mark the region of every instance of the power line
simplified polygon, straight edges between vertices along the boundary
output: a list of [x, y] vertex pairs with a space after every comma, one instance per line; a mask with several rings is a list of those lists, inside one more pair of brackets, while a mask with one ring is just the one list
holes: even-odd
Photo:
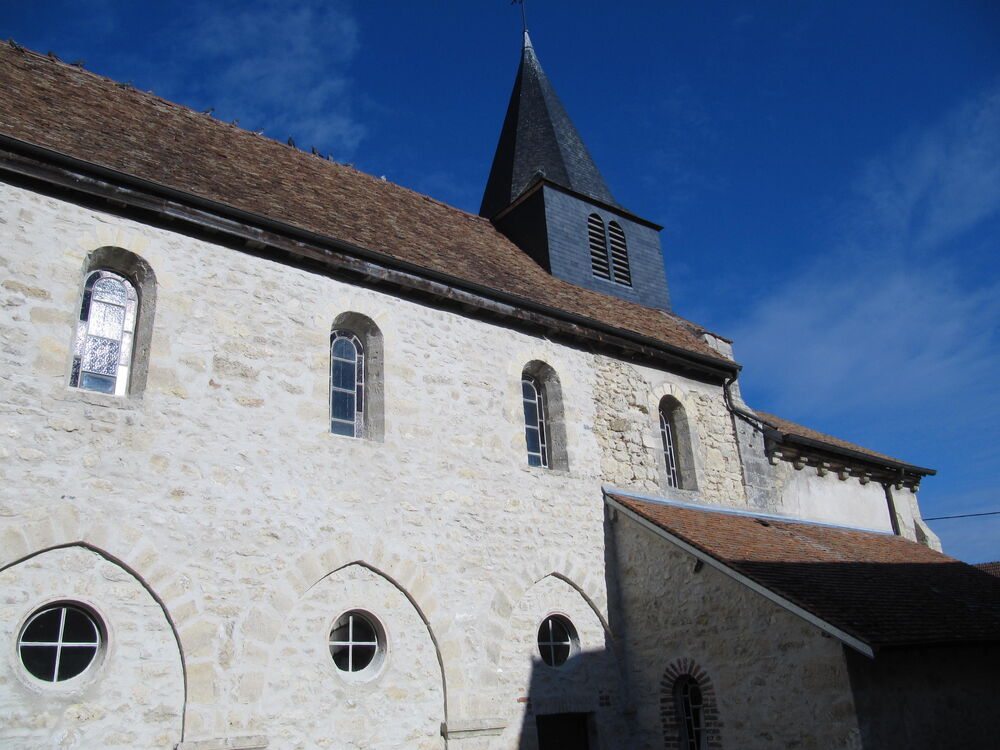
[[976, 513], [966, 514], [935, 517], [929, 517], [922, 519], [925, 521], [929, 521], [951, 519], [974, 517], [983, 516], [1000, 515], [1000, 511], [994, 511], [990, 512]]

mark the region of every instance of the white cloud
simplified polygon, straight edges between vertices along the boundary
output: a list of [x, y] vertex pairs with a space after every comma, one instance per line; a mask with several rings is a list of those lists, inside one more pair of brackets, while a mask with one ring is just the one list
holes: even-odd
[[346, 0], [310, 0], [289, 4], [274, 0], [256, 0], [252, 2], [219, 2], [195, 4], [173, 22], [173, 28], [160, 37], [169, 40], [170, 50], [156, 50], [157, 72], [146, 77], [158, 80], [157, 91], [171, 98], [201, 109], [213, 108], [218, 119], [235, 120], [248, 129], [264, 129], [266, 135], [282, 141], [291, 135], [302, 149], [314, 146], [342, 161], [353, 156], [366, 131], [353, 113], [355, 100], [349, 68], [360, 49], [359, 28]]
[[1000, 408], [990, 395], [999, 363], [997, 333], [1000, 328], [1000, 259], [980, 257], [984, 248], [996, 255], [1000, 211], [1000, 90], [1000, 86], [959, 108], [933, 128], [904, 137], [887, 156], [871, 161], [858, 184], [856, 197], [848, 202], [828, 246], [809, 248], [816, 258], [803, 272], [767, 293], [757, 306], [731, 328], [748, 375], [771, 408], [793, 414], [846, 411], [896, 404], [925, 410], [946, 394], [952, 409], [958, 402], [975, 422], [984, 414], [1000, 418]]

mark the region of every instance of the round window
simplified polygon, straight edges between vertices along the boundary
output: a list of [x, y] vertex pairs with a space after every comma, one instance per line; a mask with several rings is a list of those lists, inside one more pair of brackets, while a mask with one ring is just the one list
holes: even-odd
[[578, 636], [572, 624], [567, 618], [560, 615], [551, 615], [542, 622], [539, 628], [537, 638], [539, 651], [543, 662], [549, 666], [558, 667], [565, 663], [578, 649]]
[[95, 660], [101, 644], [100, 628], [94, 616], [84, 609], [67, 603], [41, 609], [33, 614], [22, 629], [18, 642], [19, 655], [24, 668], [37, 679], [49, 682], [59, 682], [71, 679], [85, 671]]
[[329, 646], [334, 663], [339, 670], [348, 673], [357, 673], [376, 669], [381, 662], [385, 647], [383, 633], [377, 622], [370, 615], [357, 611], [351, 611], [339, 616], [330, 633]]

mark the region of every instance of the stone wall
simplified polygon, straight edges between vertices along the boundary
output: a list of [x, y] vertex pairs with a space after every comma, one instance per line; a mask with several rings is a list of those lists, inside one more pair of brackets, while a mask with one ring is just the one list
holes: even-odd
[[[555, 574], [580, 601], [548, 606], [570, 610], [586, 601], [577, 624], [591, 654], [601, 643], [595, 624], [608, 618], [601, 482], [627, 480], [656, 491], [649, 395], [669, 383], [692, 387], [679, 377], [642, 369], [642, 394], [632, 400], [643, 449], [640, 477], [605, 459], [631, 466], [636, 455], [615, 459], [611, 425], [597, 401], [613, 366], [608, 358], [259, 258], [201, 240], [4, 185], [0, 192], [0, 293], [3, 372], [0, 511], [1, 567], [59, 545], [82, 542], [127, 565], [161, 603], [180, 640], [186, 699], [182, 732], [184, 750], [226, 737], [233, 747], [314, 745], [333, 726], [381, 726], [381, 735], [351, 734], [359, 747], [438, 746], [442, 734], [465, 747], [511, 747], [520, 733], [532, 731], [524, 701], [542, 602], [515, 618], [535, 585]], [[87, 256], [100, 247], [118, 247], [142, 257], [156, 275], [156, 301], [147, 380], [143, 391], [121, 399], [67, 387], [70, 355]], [[337, 316], [349, 311], [371, 318], [382, 334], [384, 353], [384, 433], [378, 442], [329, 434], [329, 335]], [[406, 721], [382, 722], [385, 702], [359, 694], [331, 667], [321, 642], [347, 606], [368, 610], [386, 624], [391, 656], [376, 685], [420, 707]], [[563, 393], [568, 471], [527, 467], [519, 379], [524, 365], [537, 359], [557, 372]], [[615, 668], [569, 669], [543, 688], [550, 703], [579, 706], [594, 714], [599, 737], [614, 737], [624, 706]], [[42, 581], [2, 621], [9, 638], [27, 614], [56, 593]], [[372, 572], [368, 597], [331, 591], [352, 563]], [[301, 712], [294, 728], [281, 727], [270, 706], [296, 704]], [[715, 468], [707, 452], [699, 469], [699, 481], [712, 488]], [[438, 678], [400, 658], [402, 645], [420, 665], [437, 664]], [[2, 677], [9, 685], [20, 666], [9, 658]], [[34, 692], [34, 709], [44, 710], [49, 693]]]
[[[4, 748], [36, 748], [47, 747], [83, 750], [94, 748], [168, 748], [180, 741], [185, 685], [178, 643], [162, 608], [136, 577], [118, 564], [82, 547], [74, 546], [46, 551], [0, 571], [0, 631], [5, 656], [0, 669], [0, 737]], [[67, 601], [84, 602], [101, 629], [101, 646], [90, 668], [75, 678], [57, 683], [37, 681], [22, 668], [16, 645], [21, 628], [32, 612]]]
[[854, 750], [861, 747], [848, 676], [841, 643], [707, 564], [695, 571], [695, 558], [620, 512], [610, 524], [616, 552], [617, 577], [621, 582], [621, 611], [613, 613], [612, 626], [624, 633], [630, 688], [637, 710], [635, 726], [642, 729], [632, 746], [638, 750], [676, 746], [671, 689], [675, 676], [686, 673], [698, 676], [704, 694], [710, 685], [715, 718], [707, 728], [709, 747], [731, 748], [794, 747], [803, 750]]

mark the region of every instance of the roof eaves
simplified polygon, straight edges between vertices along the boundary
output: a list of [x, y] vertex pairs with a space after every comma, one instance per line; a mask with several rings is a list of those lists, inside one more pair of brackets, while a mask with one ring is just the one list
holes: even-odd
[[[679, 346], [539, 302], [428, 268], [335, 238], [327, 236], [223, 203], [94, 163], [0, 133], [0, 149], [80, 174], [110, 185], [122, 185], [134, 192], [139, 191], [194, 208], [200, 213], [221, 217], [225, 221], [216, 223], [213, 230], [232, 231], [233, 222], [268, 231], [324, 248], [331, 248], [406, 274], [459, 290], [512, 307], [531, 311], [549, 318], [562, 321], [578, 335], [586, 337], [586, 332], [591, 331], [605, 344], [607, 335], [632, 344], [634, 348], [649, 356], [656, 355], [715, 377], [728, 377], [738, 372], [742, 366], [730, 360], [690, 351]], [[80, 192], [100, 193], [89, 189], [84, 178], [53, 184]], [[127, 194], [116, 196], [116, 201], [127, 203], [136, 196]], [[9, 162], [1, 165], [13, 173], [19, 170]], [[31, 178], [45, 180], [45, 176], [32, 173]], [[175, 219], [191, 220], [188, 216], [174, 215]], [[148, 203], [140, 208], [149, 209]]]
[[856, 461], [897, 471], [901, 470], [923, 476], [936, 475], [936, 470], [917, 466], [885, 457], [880, 457], [864, 452], [850, 449], [827, 442], [783, 431], [769, 425], [765, 425], [765, 435], [771, 439], [781, 443], [819, 450]]
[[605, 503], [616, 511], [625, 515], [637, 523], [736, 581], [768, 599], [779, 606], [822, 630], [867, 657], [874, 658], [877, 647], [854, 636], [734, 569], [706, 550], [674, 534], [617, 501], [608, 491], [603, 490]]

